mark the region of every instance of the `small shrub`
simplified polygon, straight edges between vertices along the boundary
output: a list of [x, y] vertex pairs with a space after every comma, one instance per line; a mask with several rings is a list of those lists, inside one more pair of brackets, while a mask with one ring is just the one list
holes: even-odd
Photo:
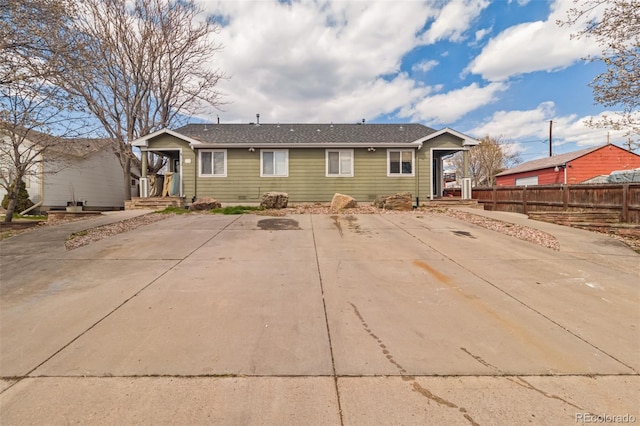
[[212, 209], [211, 212], [216, 214], [233, 215], [238, 215], [243, 214], [248, 212], [257, 211], [263, 210], [263, 208], [258, 206], [243, 206], [229, 206], [221, 208]]
[[178, 214], [178, 215], [190, 213], [190, 211], [186, 209], [178, 207], [172, 206], [168, 206], [170, 207], [167, 207], [163, 210], [157, 211], [157, 213], [166, 214]]
[[[26, 184], [22, 181], [19, 182], [20, 187], [15, 208], [15, 212], [20, 212], [26, 210], [35, 204], [29, 199], [29, 194], [26, 188]], [[3, 199], [1, 204], [4, 209], [7, 209], [9, 204], [9, 197], [7, 193]], [[9, 189], [9, 192], [12, 192], [14, 187], [12, 184]]]

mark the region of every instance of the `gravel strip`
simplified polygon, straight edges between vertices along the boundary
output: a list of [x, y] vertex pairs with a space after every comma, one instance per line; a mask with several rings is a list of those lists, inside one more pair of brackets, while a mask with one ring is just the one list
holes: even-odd
[[139, 227], [163, 220], [174, 215], [159, 213], [150, 213], [144, 215], [105, 225], [100, 226], [76, 233], [70, 235], [65, 242], [65, 246], [67, 250], [72, 250], [114, 235], [130, 231]]
[[[362, 206], [342, 212], [346, 214], [384, 214], [422, 215], [427, 214], [442, 215], [465, 221], [482, 227], [527, 241], [555, 250], [559, 250], [559, 243], [552, 235], [532, 228], [492, 219], [482, 216], [450, 209], [418, 209], [410, 212], [387, 210], [381, 210], [372, 206]], [[126, 232], [174, 215], [171, 214], [151, 213], [123, 221], [90, 229], [71, 236], [65, 243], [67, 250], [71, 250], [119, 233]], [[273, 216], [284, 216], [292, 214], [339, 214], [322, 205], [300, 205], [280, 210], [267, 210], [251, 212], [258, 215]], [[194, 214], [209, 214], [207, 213], [190, 213]]]
[[545, 232], [525, 226], [488, 218], [483, 216], [451, 209], [433, 211], [432, 213], [439, 214], [458, 219], [510, 236], [537, 244], [550, 249], [560, 251], [560, 244], [554, 236]]
[[[385, 214], [422, 215], [429, 214], [446, 216], [465, 221], [500, 233], [527, 241], [555, 250], [559, 250], [559, 244], [555, 237], [547, 233], [528, 227], [488, 218], [483, 216], [448, 208], [422, 208], [408, 212], [403, 211], [381, 210], [368, 204], [342, 212], [344, 214]], [[71, 250], [105, 238], [174, 216], [174, 214], [154, 213], [144, 215], [119, 222], [94, 228], [71, 235], [65, 243], [66, 249]], [[257, 215], [274, 216], [285, 216], [291, 214], [340, 214], [329, 209], [326, 205], [318, 204], [300, 204], [285, 209], [256, 211], [250, 212]], [[606, 234], [626, 244], [640, 254], [640, 240], [637, 236], [629, 235], [616, 235]], [[38, 227], [28, 229], [2, 232], [2, 238], [8, 238]], [[53, 226], [66, 222], [44, 223], [38, 226]], [[210, 214], [207, 212], [197, 212], [189, 214]]]

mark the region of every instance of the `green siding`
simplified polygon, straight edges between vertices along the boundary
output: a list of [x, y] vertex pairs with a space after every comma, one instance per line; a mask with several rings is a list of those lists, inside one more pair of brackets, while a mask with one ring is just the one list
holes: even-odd
[[422, 149], [436, 148], [440, 148], [461, 149], [463, 141], [459, 138], [453, 135], [445, 133], [429, 141], [427, 145]]
[[[354, 149], [354, 177], [325, 177], [325, 149], [289, 149], [289, 177], [260, 177], [260, 149], [251, 152], [246, 149], [227, 149], [227, 177], [199, 177], [197, 192], [198, 197], [209, 196], [224, 202], [258, 202], [262, 193], [269, 191], [288, 192], [291, 202], [329, 202], [336, 192], [347, 194], [361, 201], [372, 201], [375, 196], [407, 191], [416, 195], [416, 177], [387, 177], [387, 149], [378, 149], [374, 152], [369, 152], [365, 149]], [[428, 177], [428, 162], [424, 158], [424, 153], [420, 152], [416, 157], [421, 171], [427, 166], [427, 173], [420, 175], [421, 180]], [[427, 195], [428, 181], [421, 190], [421, 196]]]
[[188, 143], [169, 135], [162, 135], [149, 141], [148, 150], [163, 152], [169, 155], [178, 155], [171, 149], [182, 150], [182, 174], [183, 194], [188, 201], [193, 197], [212, 197], [226, 203], [259, 203], [261, 194], [268, 191], [277, 191], [288, 192], [291, 202], [329, 202], [336, 192], [347, 194], [363, 202], [371, 201], [378, 195], [387, 195], [399, 192], [411, 192], [414, 198], [418, 196], [422, 201], [430, 197], [430, 177], [432, 171], [430, 153], [430, 148], [461, 149], [461, 140], [453, 135], [445, 134], [424, 144], [421, 150], [416, 150], [415, 176], [403, 177], [387, 177], [387, 148], [377, 148], [373, 153], [364, 148], [354, 148], [354, 177], [325, 177], [325, 148], [289, 148], [289, 177], [260, 177], [260, 148], [252, 152], [245, 148], [227, 148], [227, 177], [198, 177], [198, 160], [197, 151], [192, 150]]

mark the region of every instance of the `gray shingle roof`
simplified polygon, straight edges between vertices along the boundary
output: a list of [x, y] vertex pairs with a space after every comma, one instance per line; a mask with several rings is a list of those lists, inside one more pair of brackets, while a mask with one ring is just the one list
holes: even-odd
[[602, 148], [607, 145], [603, 145], [601, 146], [593, 147], [567, 153], [545, 158], [529, 161], [521, 164], [515, 167], [502, 172], [495, 176], [502, 176], [531, 171], [545, 169], [563, 165], [564, 164]]
[[437, 130], [418, 124], [258, 124], [190, 124], [174, 130], [175, 132], [204, 143], [219, 144], [320, 144], [326, 143], [347, 144], [353, 143], [378, 144], [411, 143], [432, 134]]
[[31, 129], [15, 129], [17, 134], [21, 135], [26, 140], [34, 144], [40, 145], [47, 153], [78, 157], [86, 157], [96, 152], [110, 149], [111, 143], [111, 139], [101, 138], [82, 138], [58, 137]]

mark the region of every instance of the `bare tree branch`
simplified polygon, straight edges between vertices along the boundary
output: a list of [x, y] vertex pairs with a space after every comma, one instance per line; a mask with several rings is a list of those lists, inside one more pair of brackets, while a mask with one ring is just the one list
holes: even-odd
[[59, 143], [62, 137], [75, 135], [82, 125], [74, 119], [73, 114], [77, 106], [73, 97], [52, 83], [56, 76], [65, 71], [58, 60], [59, 55], [68, 50], [67, 43], [57, 43], [51, 35], [64, 32], [69, 23], [68, 17], [73, 11], [73, 4], [66, 0], [51, 2], [47, 0], [24, 0], [20, 2], [0, 0], [0, 58], [0, 151], [1, 187], [6, 190], [9, 201], [5, 221], [10, 223], [15, 209], [21, 182], [26, 178], [34, 176], [41, 178], [44, 162], [48, 160], [47, 152]]
[[[69, 42], [80, 47], [64, 57], [71, 71], [60, 77], [58, 84], [70, 93], [83, 99], [87, 111], [100, 122], [106, 136], [114, 140], [114, 148], [123, 168], [124, 185], [129, 194], [131, 166], [141, 164], [129, 145], [132, 140], [160, 129], [185, 122], [189, 116], [197, 113], [206, 105], [217, 106], [221, 104], [221, 94], [217, 89], [218, 82], [225, 77], [218, 69], [211, 69], [212, 58], [222, 47], [212, 40], [219, 28], [205, 18], [193, 0], [81, 0], [78, 4], [79, 12]], [[158, 160], [150, 162], [150, 169], [158, 169], [163, 164]], [[82, 63], [83, 67], [73, 67], [74, 63]]]
[[575, 6], [568, 11], [566, 20], [556, 22], [562, 26], [567, 25], [581, 28], [571, 36], [575, 38], [591, 37], [602, 47], [601, 55], [584, 58], [588, 60], [601, 62], [606, 66], [606, 70], [594, 78], [590, 84], [594, 94], [594, 101], [607, 107], [621, 108], [612, 115], [606, 115], [599, 119], [593, 118], [586, 123], [592, 127], [606, 127], [618, 130], [627, 129], [628, 135], [640, 133], [640, 116], [638, 109], [640, 98], [640, 7], [637, 0], [574, 0]]
[[[495, 175], [500, 172], [515, 165], [520, 162], [520, 158], [517, 153], [511, 152], [507, 149], [507, 145], [499, 138], [495, 138], [488, 135], [483, 138], [479, 144], [471, 148], [469, 154], [469, 176], [474, 187], [481, 186], [491, 186], [495, 185]], [[453, 163], [456, 168], [456, 174], [460, 176], [464, 175], [463, 170], [463, 152], [457, 152], [453, 158]]]

